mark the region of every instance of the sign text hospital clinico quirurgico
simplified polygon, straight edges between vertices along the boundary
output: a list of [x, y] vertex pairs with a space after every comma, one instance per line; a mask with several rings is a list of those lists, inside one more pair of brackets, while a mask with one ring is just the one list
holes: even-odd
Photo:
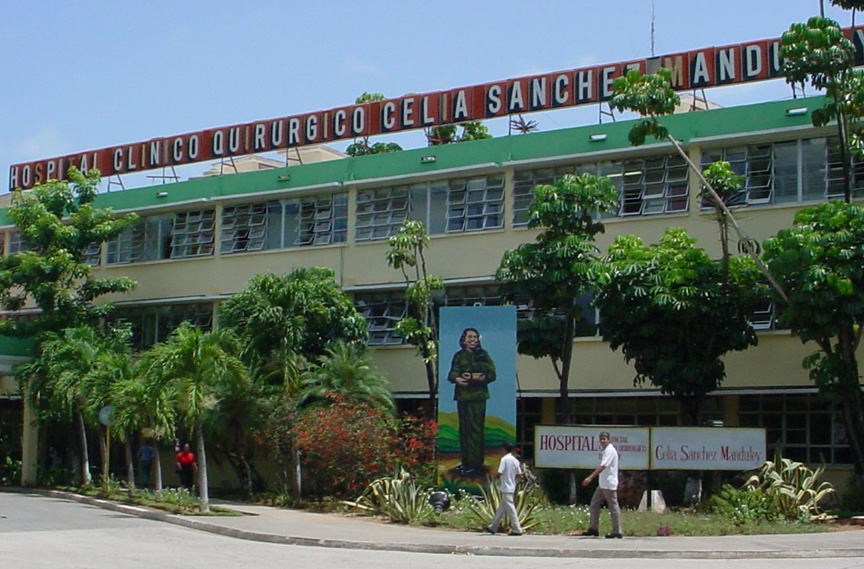
[[[97, 167], [103, 175], [115, 175], [354, 138], [575, 106], [602, 102], [612, 98], [612, 82], [632, 68], [649, 74], [661, 67], [670, 70], [674, 89], [679, 90], [699, 89], [731, 84], [771, 79], [779, 76], [782, 66], [778, 38], [677, 53], [651, 58], [588, 67], [492, 82], [478, 85], [346, 106], [327, 110], [210, 129], [13, 165], [9, 177], [9, 189], [27, 189], [51, 179], [62, 179], [71, 165], [84, 171]], [[856, 64], [864, 64], [864, 25], [843, 30], [856, 46]]]

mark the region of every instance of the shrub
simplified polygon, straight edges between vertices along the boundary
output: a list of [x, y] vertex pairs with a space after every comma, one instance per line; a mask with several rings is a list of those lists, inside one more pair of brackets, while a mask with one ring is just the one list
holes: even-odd
[[719, 492], [711, 497], [706, 501], [705, 506], [709, 511], [725, 517], [738, 526], [744, 525], [748, 523], [763, 521], [778, 521], [784, 518], [774, 496], [760, 488], [745, 488], [739, 489], [725, 483], [721, 488]]
[[318, 493], [340, 497], [354, 496], [370, 482], [391, 470], [395, 461], [395, 445], [393, 418], [379, 408], [346, 400], [337, 394], [330, 393], [330, 405], [319, 407], [311, 407], [301, 412], [291, 430], [296, 446], [300, 450], [303, 464], [312, 471]]
[[427, 418], [417, 417], [406, 413], [399, 422], [397, 440], [397, 461], [402, 468], [413, 473], [417, 481], [422, 485], [429, 486], [433, 485], [435, 480], [436, 466], [437, 433], [438, 429], [437, 423]]

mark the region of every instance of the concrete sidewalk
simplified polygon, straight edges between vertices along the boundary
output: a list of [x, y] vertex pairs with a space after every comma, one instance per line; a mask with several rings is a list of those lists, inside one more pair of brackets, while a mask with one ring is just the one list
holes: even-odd
[[128, 514], [237, 538], [274, 543], [366, 550], [385, 550], [426, 553], [550, 557], [595, 558], [722, 559], [864, 557], [864, 531], [856, 530], [807, 534], [705, 537], [628, 537], [618, 540], [595, 538], [527, 534], [518, 537], [471, 532], [413, 527], [364, 519], [286, 509], [216, 501], [213, 505], [220, 505], [242, 512], [244, 516], [181, 516], [65, 492], [41, 490], [40, 494], [69, 499]]

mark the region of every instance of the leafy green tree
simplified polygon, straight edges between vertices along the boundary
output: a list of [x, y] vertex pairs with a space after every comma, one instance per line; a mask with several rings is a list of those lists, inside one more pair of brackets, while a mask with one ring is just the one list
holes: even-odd
[[174, 396], [177, 409], [195, 436], [200, 508], [203, 512], [209, 511], [209, 490], [205, 436], [203, 426], [206, 415], [215, 412], [221, 402], [248, 388], [248, 370], [236, 355], [240, 351], [238, 339], [231, 330], [225, 329], [206, 332], [187, 322], [183, 322], [166, 341], [153, 346], [146, 355], [146, 376], [162, 389], [169, 389]]
[[105, 294], [127, 292], [135, 286], [135, 281], [126, 277], [93, 278], [91, 267], [85, 260], [85, 253], [91, 246], [108, 241], [130, 227], [137, 217], [133, 214], [118, 217], [110, 209], [94, 207], [99, 181], [98, 171], [92, 170], [86, 177], [73, 167], [68, 173], [69, 181], [51, 181], [27, 191], [15, 192], [8, 213], [16, 226], [26, 250], [17, 254], [0, 258], [0, 310], [17, 311], [31, 303], [41, 310], [36, 318], [28, 320], [9, 318], [0, 321], [0, 334], [22, 337], [86, 325], [94, 325], [111, 311], [111, 303], [93, 304], [96, 299]]
[[703, 404], [706, 394], [719, 388], [726, 375], [722, 357], [730, 351], [740, 351], [757, 344], [757, 337], [748, 320], [761, 290], [758, 271], [748, 257], [732, 257], [727, 268], [710, 258], [683, 229], [673, 227], [666, 230], [659, 243], [647, 246], [637, 236], [618, 236], [610, 248], [600, 290], [595, 300], [603, 316], [600, 326], [602, 337], [615, 350], [621, 348], [626, 360], [634, 363], [637, 374], [633, 383], [639, 385], [648, 382], [680, 401], [685, 419], [692, 425], [701, 425]]
[[820, 392], [836, 401], [842, 410], [844, 423], [853, 455], [856, 475], [864, 476], [864, 404], [862, 400], [859, 366], [856, 355], [864, 328], [864, 207], [840, 202], [828, 202], [813, 208], [806, 208], [796, 213], [794, 227], [782, 230], [765, 242], [765, 259], [772, 272], [781, 280], [789, 293], [789, 302], [780, 304], [779, 321], [782, 327], [787, 327], [804, 342], [814, 342], [819, 350], [805, 358], [803, 363]]
[[680, 100], [671, 85], [671, 74], [668, 69], [662, 68], [654, 74], [643, 75], [639, 70], [631, 70], [625, 75], [616, 79], [613, 83], [614, 95], [609, 104], [616, 110], [637, 112], [642, 117], [629, 132], [628, 137], [633, 146], [643, 145], [649, 136], [661, 141], [668, 140], [702, 184], [703, 190], [710, 198], [712, 206], [719, 210], [726, 222], [731, 225], [744, 249], [766, 278], [782, 297], [786, 294], [764, 265], [758, 255], [757, 248], [750, 246], [753, 242], [743, 231], [723, 197], [690, 158], [681, 145], [660, 121], [659, 117], [673, 113]]
[[[429, 146], [434, 146], [446, 144], [478, 140], [489, 139], [492, 137], [487, 128], [481, 121], [470, 121], [463, 123], [437, 126], [431, 128], [426, 131], [427, 140]], [[461, 133], [457, 135], [457, 129], [461, 127]]]
[[578, 324], [583, 317], [579, 299], [593, 290], [601, 269], [601, 262], [594, 238], [605, 230], [599, 214], [617, 210], [618, 192], [609, 179], [584, 174], [563, 176], [553, 185], [538, 185], [534, 187], [534, 196], [529, 208], [529, 227], [541, 229], [534, 242], [526, 243], [504, 254], [496, 276], [506, 297], [512, 300], [530, 300], [535, 317], [518, 322], [518, 352], [536, 358], [550, 358], [559, 382], [558, 423], [566, 423], [569, 415], [569, 382], [574, 340]]
[[[347, 147], [346, 153], [352, 156], [361, 156], [394, 152], [403, 150], [401, 146], [393, 142], [388, 143], [380, 142], [371, 144], [369, 136], [365, 136], [358, 142], [355, 138], [355, 142]], [[356, 104], [362, 104], [377, 101], [385, 100], [385, 96], [380, 93], [373, 93], [365, 92], [354, 100]]]
[[329, 396], [334, 393], [339, 394], [343, 400], [361, 405], [379, 407], [392, 413], [396, 410], [389, 382], [385, 375], [377, 368], [364, 347], [338, 342], [327, 348], [325, 355], [319, 357], [317, 363], [303, 374], [300, 392], [298, 396], [298, 407], [303, 407], [326, 404], [330, 402]]
[[340, 340], [351, 344], [364, 345], [367, 338], [366, 322], [336, 281], [332, 270], [318, 267], [299, 268], [286, 275], [263, 274], [253, 277], [245, 290], [233, 296], [220, 306], [220, 324], [235, 331], [244, 347], [243, 356], [250, 369], [257, 370], [257, 382], [281, 387], [292, 395], [298, 392], [304, 358], [322, 356], [331, 343]]
[[429, 237], [423, 222], [406, 219], [397, 234], [388, 238], [389, 249], [385, 255], [389, 266], [402, 272], [406, 286], [405, 296], [408, 312], [407, 316], [399, 321], [396, 326], [397, 333], [416, 349], [424, 363], [430, 400], [427, 411], [429, 419], [436, 416], [438, 382], [437, 372], [438, 344], [437, 321], [434, 310], [433, 293], [444, 288], [442, 277], [428, 273], [425, 253], [429, 245]]
[[783, 74], [789, 84], [804, 84], [808, 81], [816, 90], [824, 90], [827, 100], [822, 108], [812, 111], [813, 126], [824, 126], [835, 120], [840, 143], [838, 147], [843, 171], [845, 201], [850, 203], [852, 196], [852, 156], [864, 157], [864, 150], [862, 142], [862, 120], [864, 116], [864, 70], [855, 69], [855, 46], [852, 41], [845, 37], [838, 23], [827, 17], [812, 17], [806, 23], [794, 23], [781, 39], [780, 53], [783, 58]]
[[366, 322], [336, 281], [332, 270], [312, 267], [298, 269], [286, 275], [263, 274], [253, 277], [245, 290], [233, 296], [220, 307], [220, 324], [235, 331], [244, 347], [241, 356], [253, 373], [253, 384], [240, 400], [227, 400], [224, 412], [211, 418], [222, 426], [216, 431], [230, 435], [216, 440], [226, 443], [221, 450], [240, 470], [250, 492], [256, 475], [247, 456], [252, 445], [249, 439], [257, 433], [262, 433], [281, 468], [284, 483], [291, 479], [299, 495], [300, 477], [286, 478], [288, 474], [297, 472], [297, 456], [287, 426], [279, 422], [292, 419], [306, 361], [324, 355], [328, 346], [337, 341], [360, 346], [365, 344], [367, 337]]

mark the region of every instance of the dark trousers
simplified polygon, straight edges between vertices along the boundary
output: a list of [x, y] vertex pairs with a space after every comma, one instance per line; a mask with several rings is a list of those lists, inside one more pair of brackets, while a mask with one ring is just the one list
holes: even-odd
[[457, 407], [459, 423], [459, 431], [462, 465], [467, 468], [478, 469], [482, 467], [485, 457], [484, 431], [486, 404], [485, 400], [477, 401], [457, 401]]

